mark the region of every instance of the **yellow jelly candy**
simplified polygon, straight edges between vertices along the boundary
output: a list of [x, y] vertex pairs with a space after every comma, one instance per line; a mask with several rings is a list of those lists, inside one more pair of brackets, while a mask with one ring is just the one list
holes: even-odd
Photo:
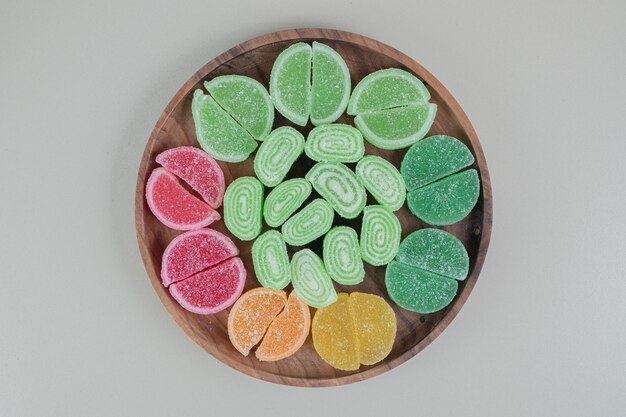
[[357, 370], [359, 366], [358, 350], [356, 345], [357, 341], [352, 321], [350, 317], [349, 304], [349, 295], [346, 293], [339, 293], [336, 301], [332, 304], [328, 306], [317, 310], [312, 321], [312, 330], [313, 342], [315, 349], [325, 362], [336, 368], [348, 371]]
[[317, 310], [312, 323], [312, 332], [314, 347], [323, 360], [335, 368], [348, 371], [357, 370], [361, 364], [372, 365], [382, 360], [390, 353], [395, 339], [397, 324], [395, 314], [387, 302], [376, 295], [355, 292], [350, 294], [344, 293], [339, 293], [337, 301], [327, 307]]

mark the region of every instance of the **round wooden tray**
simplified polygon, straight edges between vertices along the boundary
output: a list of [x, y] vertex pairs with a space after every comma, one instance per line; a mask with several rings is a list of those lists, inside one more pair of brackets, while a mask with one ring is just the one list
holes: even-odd
[[[277, 32], [258, 37], [240, 44], [207, 63], [186, 82], [165, 108], [148, 140], [138, 173], [135, 201], [135, 215], [137, 239], [147, 274], [162, 303], [180, 326], [196, 343], [222, 362], [249, 375], [272, 382], [300, 386], [330, 386], [360, 381], [382, 373], [408, 360], [422, 350], [443, 331], [460, 310], [475, 284], [485, 258], [491, 233], [492, 211], [491, 186], [486, 162], [477, 136], [467, 117], [457, 102], [435, 77], [408, 56], [376, 40], [352, 33], [327, 29], [297, 29]], [[438, 113], [429, 134], [447, 134], [460, 139], [471, 149], [476, 159], [474, 166], [480, 174], [481, 192], [477, 205], [467, 218], [456, 224], [443, 228], [461, 239], [468, 251], [470, 259], [470, 275], [460, 284], [457, 296], [448, 307], [436, 313], [423, 315], [410, 312], [399, 307], [388, 298], [384, 283], [385, 267], [373, 267], [366, 264], [366, 276], [362, 284], [344, 287], [335, 284], [337, 291], [351, 292], [358, 291], [381, 295], [392, 305], [398, 320], [397, 336], [392, 351], [386, 359], [374, 366], [363, 366], [355, 372], [339, 371], [324, 363], [314, 350], [310, 335], [303, 347], [293, 356], [277, 362], [259, 362], [252, 353], [247, 358], [238, 353], [228, 340], [227, 327], [228, 310], [214, 315], [196, 315], [181, 308], [162, 285], [160, 277], [161, 258], [166, 245], [179, 233], [164, 226], [149, 211], [144, 195], [146, 181], [153, 168], [157, 167], [155, 157], [164, 150], [183, 145], [198, 146], [190, 108], [194, 89], [202, 88], [202, 82], [224, 74], [239, 74], [255, 78], [267, 87], [273, 62], [280, 52], [295, 42], [321, 41], [339, 52], [350, 69], [353, 87], [366, 75], [379, 69], [394, 67], [406, 69], [424, 81], [432, 95], [432, 101], [438, 105]], [[258, 286], [251, 259], [251, 242], [243, 242], [235, 238], [225, 227], [222, 220], [210, 226], [229, 235], [238, 246], [248, 273], [245, 291]], [[246, 175], [254, 175], [252, 157], [241, 164], [220, 163], [228, 185], [235, 178]], [[402, 225], [403, 238], [416, 229], [428, 227], [410, 213], [405, 206], [396, 213]], [[377, 149], [366, 142], [366, 154], [378, 154], [398, 167], [407, 150], [389, 151]], [[295, 164], [288, 177], [302, 177], [313, 164], [304, 154]], [[335, 223], [347, 224], [360, 231], [361, 217], [348, 222], [336, 216]], [[291, 124], [277, 112], [274, 127]], [[321, 256], [321, 239], [308, 245]], [[337, 122], [352, 124], [352, 117], [344, 114]], [[306, 136], [312, 125], [303, 128], [294, 126]], [[370, 196], [368, 204], [374, 203]]]

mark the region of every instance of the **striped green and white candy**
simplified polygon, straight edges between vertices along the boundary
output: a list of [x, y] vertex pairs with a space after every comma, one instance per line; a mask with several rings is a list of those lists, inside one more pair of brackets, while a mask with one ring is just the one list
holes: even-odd
[[305, 145], [305, 153], [311, 159], [320, 162], [357, 162], [363, 157], [364, 151], [364, 143], [362, 134], [359, 130], [349, 125], [343, 124], [329, 124], [316, 127], [312, 129], [307, 138]]
[[252, 247], [252, 258], [255, 272], [258, 280], [263, 287], [281, 290], [291, 282], [291, 270], [286, 245], [282, 235], [277, 230], [269, 230], [257, 238]]
[[224, 220], [227, 227], [231, 233], [240, 239], [246, 241], [251, 240], [257, 237], [261, 231], [262, 225], [262, 210], [264, 194], [264, 189], [262, 184], [256, 178], [247, 176], [238, 178], [229, 185], [225, 193], [223, 202], [224, 210]]
[[261, 182], [268, 187], [274, 187], [280, 183], [288, 172], [295, 161], [303, 151], [304, 147], [304, 138], [302, 134], [293, 128], [288, 126], [284, 126], [274, 130], [270, 134], [260, 146], [254, 159], [254, 167], [255, 173]]
[[308, 305], [317, 308], [325, 307], [331, 304], [337, 300], [337, 294], [321, 259], [315, 253], [308, 249], [302, 249], [294, 254], [291, 261], [292, 283], [298, 297]]
[[323, 245], [323, 256], [324, 264], [328, 273], [333, 280], [341, 284], [348, 285], [354, 285], [362, 282], [365, 275], [359, 244], [357, 233], [352, 228], [344, 226], [338, 226], [331, 229], [324, 238]]
[[405, 183], [402, 177], [396, 168], [389, 162], [379, 156], [369, 155], [358, 162], [355, 170], [358, 177], [365, 187], [373, 196], [377, 202], [392, 211], [399, 210], [404, 203], [406, 195]]
[[362, 259], [369, 264], [376, 266], [386, 265], [396, 256], [401, 238], [401, 226], [397, 217], [385, 207], [379, 205], [365, 206], [360, 239], [360, 244]]
[[281, 229], [285, 242], [294, 246], [302, 246], [324, 235], [331, 228], [334, 216], [334, 213], [331, 206], [324, 199], [315, 199], [296, 214], [284, 223]]
[[312, 50], [311, 46], [305, 43], [299, 42], [285, 49], [277, 58], [271, 71], [269, 89], [274, 106], [282, 115], [295, 124], [305, 126], [308, 120], [311, 107], [311, 80]]
[[306, 178], [312, 185], [315, 190], [327, 201], [328, 201], [338, 214], [347, 219], [352, 219], [357, 217], [363, 209], [366, 203], [366, 195], [364, 187], [358, 180], [355, 174], [347, 167], [341, 163], [319, 162], [306, 174]]
[[294, 178], [281, 183], [270, 192], [265, 201], [263, 212], [264, 217], [267, 224], [272, 227], [278, 227], [282, 225], [304, 202], [308, 198], [312, 191], [311, 185], [305, 178]]

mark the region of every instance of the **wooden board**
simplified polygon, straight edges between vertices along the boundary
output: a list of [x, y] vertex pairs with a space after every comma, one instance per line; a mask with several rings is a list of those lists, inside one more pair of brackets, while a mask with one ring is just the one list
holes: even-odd
[[[330, 386], [360, 381], [382, 373], [405, 362], [423, 349], [437, 337], [458, 313], [475, 285], [487, 252], [491, 232], [492, 214], [491, 186], [487, 166], [477, 135], [458, 103], [436, 78], [408, 56], [378, 41], [352, 33], [327, 29], [296, 29], [267, 34], [242, 43], [212, 60], [191, 77], [174, 96], [163, 112], [148, 140], [138, 173], [135, 201], [135, 212], [137, 239], [148, 276], [162, 303], [180, 326], [194, 341], [220, 361], [246, 374], [272, 382], [300, 386]], [[461, 239], [468, 251], [470, 259], [470, 275], [460, 286], [456, 298], [448, 307], [434, 314], [421, 315], [404, 310], [388, 299], [384, 283], [385, 267], [373, 267], [366, 264], [366, 277], [362, 284], [345, 287], [335, 284], [338, 291], [359, 291], [377, 294], [388, 300], [393, 307], [398, 320], [398, 332], [392, 352], [383, 362], [372, 366], [363, 366], [356, 372], [339, 371], [324, 363], [314, 350], [310, 335], [304, 346], [292, 357], [276, 362], [260, 362], [252, 355], [244, 357], [233, 348], [229, 341], [226, 327], [228, 311], [206, 316], [193, 314], [181, 308], [162, 285], [160, 278], [161, 256], [166, 246], [179, 232], [169, 229], [157, 221], [148, 209], [144, 196], [146, 180], [156, 166], [155, 157], [164, 150], [181, 145], [198, 146], [190, 109], [193, 91], [202, 87], [202, 82], [220, 75], [241, 74], [258, 80], [267, 87], [273, 62], [280, 52], [295, 42], [321, 41], [338, 51], [345, 60], [351, 72], [353, 87], [368, 74], [381, 68], [398, 67], [414, 73], [425, 82], [438, 108], [437, 116], [429, 134], [446, 134], [459, 138], [471, 149], [476, 158], [474, 166], [480, 174], [482, 189], [477, 205], [467, 218], [456, 224], [443, 228]], [[243, 242], [232, 236], [221, 221], [212, 227], [230, 236], [240, 249], [248, 274], [245, 291], [258, 286], [251, 259], [251, 242]], [[245, 162], [236, 164], [220, 163], [225, 175], [227, 185], [239, 176], [254, 175], [251, 157]], [[405, 206], [397, 213], [402, 225], [403, 237], [415, 230], [427, 226], [412, 215]], [[398, 167], [407, 150], [387, 151], [378, 149], [366, 143], [366, 154], [380, 155]], [[314, 163], [303, 155], [297, 162], [288, 177], [302, 177]], [[335, 224], [347, 224], [360, 231], [361, 217], [349, 221], [336, 217]], [[274, 127], [290, 123], [277, 112]], [[311, 248], [321, 255], [321, 239], [310, 244]], [[344, 115], [337, 122], [352, 123], [352, 117]], [[305, 136], [312, 127], [310, 123], [305, 128], [297, 127]], [[374, 203], [370, 195], [368, 204]]]

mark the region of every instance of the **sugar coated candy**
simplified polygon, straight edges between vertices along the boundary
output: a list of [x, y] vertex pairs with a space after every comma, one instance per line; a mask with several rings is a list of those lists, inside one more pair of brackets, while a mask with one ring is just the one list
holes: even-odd
[[324, 235], [331, 228], [334, 216], [334, 213], [330, 205], [324, 199], [315, 199], [283, 224], [281, 230], [283, 236], [286, 243], [295, 246], [302, 246]]
[[342, 57], [332, 48], [322, 43], [314, 41], [312, 45], [312, 77], [310, 118], [312, 123], [316, 126], [331, 123], [338, 119], [346, 109], [350, 95], [351, 89], [351, 82], [350, 73], [346, 64]]
[[288, 126], [283, 126], [272, 131], [259, 148], [254, 159], [254, 171], [259, 180], [265, 185], [269, 187], [274, 187], [280, 183], [288, 172], [295, 161], [303, 151], [304, 147], [304, 138], [302, 134], [293, 128]]
[[286, 245], [281, 233], [275, 230], [268, 230], [255, 240], [252, 247], [252, 258], [257, 279], [265, 287], [277, 289], [282, 289], [290, 283], [291, 279], [291, 270]]
[[293, 123], [302, 126], [306, 125], [309, 117], [311, 106], [311, 83], [312, 49], [310, 45], [301, 42], [292, 45], [280, 53], [273, 65], [270, 77], [270, 95], [276, 110]]
[[361, 254], [364, 261], [375, 266], [380, 266], [389, 263], [396, 255], [401, 237], [401, 226], [397, 217], [390, 211], [381, 205], [365, 206], [361, 231], [360, 242]]
[[363, 157], [364, 151], [364, 147], [363, 136], [359, 130], [349, 125], [341, 124], [329, 124], [315, 127], [310, 131], [305, 144], [305, 153], [311, 159], [320, 162], [343, 162], [347, 163], [359, 161]]
[[330, 277], [335, 281], [341, 284], [348, 285], [354, 285], [363, 281], [365, 274], [357, 233], [352, 228], [345, 226], [338, 226], [333, 228], [325, 235], [323, 243], [323, 258], [325, 267]]
[[331, 304], [337, 299], [337, 295], [330, 278], [321, 259], [315, 253], [308, 249], [302, 249], [294, 254], [291, 261], [292, 275], [292, 283], [295, 291], [299, 298], [311, 307], [320, 308]]
[[262, 184], [254, 177], [239, 177], [230, 184], [225, 193], [224, 200], [224, 220], [227, 227], [231, 233], [240, 239], [245, 241], [255, 239], [261, 231], [262, 225], [262, 210], [264, 194], [264, 189]]
[[312, 188], [309, 182], [303, 178], [294, 178], [281, 183], [270, 192], [265, 201], [263, 209], [263, 215], [266, 223], [272, 227], [279, 227], [302, 205], [312, 192]]
[[311, 183], [313, 187], [333, 208], [341, 217], [348, 219], [352, 219], [358, 216], [362, 211], [366, 203], [366, 195], [364, 187], [358, 180], [355, 174], [346, 166], [340, 163], [319, 162], [311, 168], [305, 177]]
[[397, 169], [389, 162], [382, 158], [374, 155], [368, 155], [359, 161], [356, 167], [356, 174], [361, 182], [379, 204], [385, 207], [391, 211], [397, 211], [403, 206], [406, 195], [406, 191], [404, 181]]

